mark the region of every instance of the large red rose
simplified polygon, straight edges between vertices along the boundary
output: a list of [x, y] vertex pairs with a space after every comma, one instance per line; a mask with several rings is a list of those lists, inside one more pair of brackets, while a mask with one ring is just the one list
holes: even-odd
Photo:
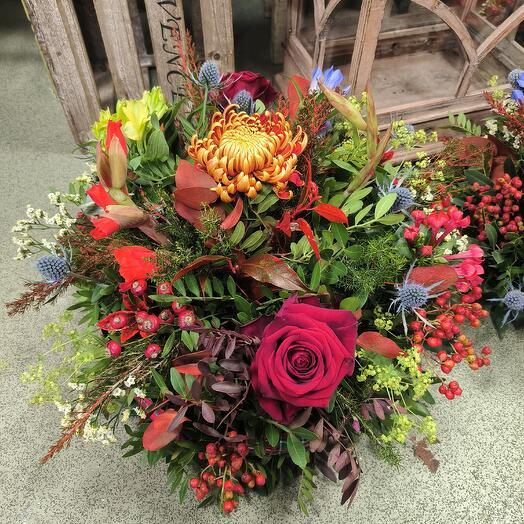
[[357, 331], [357, 321], [353, 313], [343, 310], [328, 309], [317, 306], [299, 302], [295, 296], [285, 302], [276, 316], [265, 328], [261, 337], [261, 342], [251, 366], [251, 375], [252, 385], [262, 408], [276, 421], [287, 424], [291, 421], [300, 408], [309, 407], [326, 408], [334, 392], [344, 377], [352, 374], [354, 369], [354, 360]]
[[251, 96], [255, 100], [259, 99], [267, 106], [275, 100], [278, 95], [277, 91], [273, 87], [271, 82], [261, 75], [250, 71], [242, 71], [224, 74], [220, 82], [225, 85], [222, 91], [222, 95], [230, 101], [232, 101], [236, 94], [245, 89]]

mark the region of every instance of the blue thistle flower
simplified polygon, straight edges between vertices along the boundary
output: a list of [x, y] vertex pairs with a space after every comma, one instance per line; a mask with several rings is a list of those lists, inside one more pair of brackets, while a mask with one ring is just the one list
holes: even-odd
[[[513, 322], [524, 309], [524, 293], [520, 288], [515, 288], [511, 285], [505, 296], [501, 298], [494, 299], [490, 299], [490, 301], [497, 302], [501, 302], [505, 306], [507, 310], [503, 318], [502, 325]], [[509, 320], [508, 320], [510, 316], [513, 317]]]
[[217, 66], [215, 62], [207, 60], [203, 63], [200, 69], [198, 76], [198, 80], [201, 84], [206, 85], [210, 88], [217, 88], [220, 84], [221, 76]]
[[429, 322], [416, 311], [425, 306], [430, 299], [438, 297], [441, 293], [432, 294], [431, 290], [440, 285], [442, 281], [436, 282], [428, 286], [423, 285], [409, 280], [414, 266], [411, 266], [402, 284], [397, 286], [396, 297], [390, 304], [390, 308], [395, 305], [397, 313], [401, 314], [406, 335], [408, 331], [406, 319], [406, 312], [413, 312], [424, 324], [432, 326]]
[[409, 310], [418, 309], [426, 305], [429, 298], [429, 289], [423, 286], [423, 285], [411, 282], [406, 282], [397, 289], [397, 298], [398, 302], [397, 306], [397, 310]]
[[513, 69], [508, 75], [507, 77], [508, 81], [512, 86], [514, 89], [518, 89], [524, 87], [524, 71], [520, 69]]
[[253, 99], [250, 94], [247, 90], [240, 90], [233, 98], [233, 103], [238, 105], [240, 111], [244, 111], [248, 114], [252, 114], [254, 109], [254, 103]]
[[36, 261], [36, 268], [45, 280], [48, 283], [53, 284], [61, 281], [70, 273], [70, 267], [67, 261], [62, 257], [55, 255], [44, 255]]
[[384, 196], [388, 194], [395, 193], [397, 197], [393, 205], [390, 209], [390, 213], [404, 212], [406, 215], [406, 211], [411, 207], [416, 205], [413, 195], [410, 189], [402, 186], [402, 184], [407, 177], [411, 174], [408, 172], [395, 182], [392, 181], [389, 185], [379, 186], [379, 195]]
[[391, 208], [391, 212], [394, 213], [405, 210], [415, 205], [415, 201], [413, 197], [412, 193], [408, 188], [397, 185], [392, 185], [387, 193], [396, 193], [397, 197], [392, 207]]

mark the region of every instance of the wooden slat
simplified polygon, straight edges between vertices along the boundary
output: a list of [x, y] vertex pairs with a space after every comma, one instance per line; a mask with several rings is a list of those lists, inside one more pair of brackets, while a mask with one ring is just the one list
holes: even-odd
[[167, 100], [171, 101], [175, 97], [183, 94], [182, 59], [180, 49], [175, 38], [176, 34], [182, 35], [181, 46], [185, 46], [185, 25], [182, 0], [146, 0], [145, 4], [146, 8], [157, 72], [158, 82]]
[[204, 40], [204, 47], [206, 59], [212, 59], [219, 63], [220, 69], [222, 73], [234, 71], [234, 48], [233, 31], [232, 8], [231, 0], [200, 0], [202, 16], [202, 25]]
[[477, 52], [479, 62], [483, 60], [487, 54], [505, 38], [513, 29], [517, 28], [524, 19], [524, 6], [521, 6], [512, 14], [507, 18], [485, 39], [483, 43], [479, 45]]
[[386, 0], [363, 0], [356, 34], [356, 39], [351, 61], [349, 79], [353, 94], [357, 96], [364, 90], [370, 78], [372, 66], [374, 59], [377, 43], [385, 8]]
[[71, 0], [22, 0], [31, 23], [44, 60], [46, 64], [58, 98], [62, 106], [75, 141], [79, 143], [86, 141], [90, 136], [90, 126], [97, 119], [100, 106], [98, 93], [78, 22]]
[[[467, 114], [472, 112], [481, 111], [489, 108], [489, 105], [485, 99], [483, 92], [477, 92], [458, 98], [451, 97], [445, 98], [438, 98], [385, 107], [376, 111], [379, 116], [379, 121], [382, 126], [386, 126], [393, 119], [403, 118], [407, 123], [416, 124], [430, 122], [441, 118], [445, 118], [450, 113], [456, 114], [462, 112]], [[488, 88], [484, 91], [491, 91], [495, 89], [509, 89], [510, 86], [506, 84], [495, 88]]]
[[144, 89], [144, 84], [128, 6], [127, 0], [94, 0], [94, 4], [114, 84], [116, 93], [119, 98], [140, 98]]
[[287, 36], [287, 0], [274, 0], [271, 15], [271, 45], [270, 54], [272, 63], [277, 64], [282, 63], [284, 54], [283, 46]]

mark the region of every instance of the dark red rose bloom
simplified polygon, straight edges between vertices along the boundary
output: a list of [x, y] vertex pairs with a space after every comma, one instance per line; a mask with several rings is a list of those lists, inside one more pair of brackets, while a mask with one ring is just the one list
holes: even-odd
[[225, 85], [222, 91], [222, 95], [230, 101], [232, 101], [235, 95], [239, 92], [243, 90], [247, 91], [254, 100], [261, 100], [267, 106], [276, 99], [278, 95], [277, 91], [273, 88], [271, 82], [261, 75], [250, 71], [242, 71], [224, 74], [220, 82]]
[[344, 377], [352, 374], [354, 369], [354, 360], [357, 331], [357, 321], [353, 313], [343, 310], [328, 309], [314, 305], [299, 302], [296, 297], [291, 297], [284, 304], [276, 316], [265, 328], [261, 337], [261, 342], [251, 366], [251, 375], [252, 385], [262, 408], [276, 421], [289, 424], [300, 408], [311, 407], [326, 408], [334, 392]]

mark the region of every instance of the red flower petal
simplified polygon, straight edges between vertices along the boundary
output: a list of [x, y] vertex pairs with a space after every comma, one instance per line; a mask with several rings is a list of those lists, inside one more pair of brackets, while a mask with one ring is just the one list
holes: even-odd
[[128, 246], [115, 249], [112, 252], [116, 259], [120, 267], [119, 272], [126, 282], [137, 280], [147, 279], [156, 269], [154, 262], [155, 256], [155, 252], [140, 246]]
[[90, 234], [95, 240], [99, 240], [107, 237], [114, 233], [120, 229], [120, 227], [118, 223], [111, 219], [106, 217], [102, 217], [100, 218], [90, 218], [91, 221], [95, 229], [91, 230]]
[[111, 197], [100, 183], [98, 183], [90, 187], [86, 192], [88, 194], [95, 204], [104, 209], [109, 205], [116, 205], [117, 203]]
[[109, 120], [107, 128], [106, 143], [106, 150], [110, 150], [109, 149], [113, 137], [117, 138], [126, 156], [127, 156], [127, 147], [124, 135], [123, 135], [121, 130], [122, 122], [118, 121]]

